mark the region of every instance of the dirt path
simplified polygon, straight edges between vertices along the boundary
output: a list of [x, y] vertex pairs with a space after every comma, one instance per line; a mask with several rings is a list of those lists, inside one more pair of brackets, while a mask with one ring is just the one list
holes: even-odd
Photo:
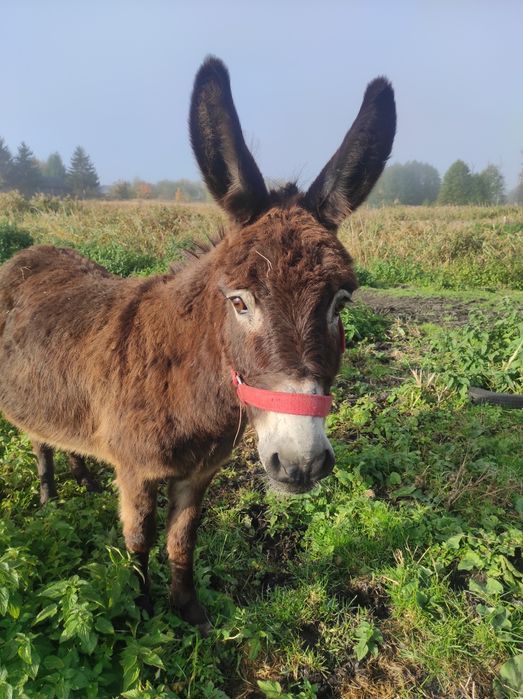
[[[461, 325], [467, 322], [471, 311], [480, 306], [485, 308], [483, 300], [461, 299], [439, 296], [417, 296], [414, 291], [412, 295], [401, 295], [387, 294], [386, 290], [366, 289], [358, 289], [354, 295], [354, 299], [365, 303], [378, 313], [398, 317], [402, 320], [413, 321], [420, 323], [428, 322], [443, 325]], [[486, 312], [495, 313], [494, 309], [487, 307]]]

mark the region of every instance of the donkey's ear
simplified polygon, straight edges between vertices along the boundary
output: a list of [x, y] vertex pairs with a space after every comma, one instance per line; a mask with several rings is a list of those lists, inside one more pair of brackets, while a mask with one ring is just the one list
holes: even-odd
[[190, 133], [193, 150], [208, 189], [220, 205], [240, 224], [246, 224], [254, 220], [268, 204], [268, 193], [262, 176], [251, 153], [246, 146], [232, 96], [228, 72], [223, 62], [214, 57], [208, 57], [201, 66], [196, 76], [192, 95], [190, 113]]
[[367, 87], [360, 110], [352, 126], [346, 135], [340, 147], [310, 187], [304, 198], [304, 204], [328, 230], [335, 230], [347, 216], [359, 206], [368, 196], [379, 177], [391, 152], [396, 126], [396, 115], [394, 93], [391, 85], [385, 78], [381, 77], [371, 82]]

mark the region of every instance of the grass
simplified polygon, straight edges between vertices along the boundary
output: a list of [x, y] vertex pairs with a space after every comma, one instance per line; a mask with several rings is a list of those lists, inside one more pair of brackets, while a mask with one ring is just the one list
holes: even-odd
[[[522, 473], [523, 415], [491, 406], [470, 406], [465, 395], [470, 380], [495, 389], [523, 391], [523, 360], [516, 348], [523, 335], [518, 307], [486, 293], [490, 305], [483, 316], [473, 313], [466, 324], [450, 328], [385, 318], [358, 304], [344, 317], [349, 344], [335, 389], [335, 408], [327, 423], [338, 461], [333, 475], [306, 496], [283, 499], [265, 491], [251, 432], [209, 489], [196, 553], [196, 586], [216, 625], [206, 640], [169, 611], [166, 597], [168, 571], [162, 534], [151, 561], [156, 613], [151, 619], [141, 618], [135, 606], [136, 580], [122, 538], [111, 471], [101, 464], [92, 465], [106, 488], [102, 494], [87, 494], [71, 480], [63, 456], [56, 463], [60, 499], [40, 509], [33, 457], [27, 440], [5, 421], [0, 422], [0, 697], [183, 697], [221, 699], [228, 697], [326, 698], [397, 697], [441, 698], [518, 697], [523, 662]], [[213, 210], [174, 206], [146, 239], [147, 222], [162, 212], [162, 205], [124, 206], [88, 204], [70, 213], [25, 211], [7, 218], [5, 226], [24, 231], [38, 241], [64, 239], [98, 254], [122, 273], [157, 267], [166, 261], [168, 244], [179, 250], [179, 239], [220, 224]], [[448, 211], [420, 209], [420, 219], [435, 228], [447, 221]], [[506, 214], [477, 210], [478, 221], [488, 226]], [[397, 208], [364, 216], [399, 216]]]

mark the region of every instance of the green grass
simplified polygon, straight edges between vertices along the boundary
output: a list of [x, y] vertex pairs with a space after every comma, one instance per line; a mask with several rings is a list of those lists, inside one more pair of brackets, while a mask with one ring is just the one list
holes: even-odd
[[[34, 462], [27, 439], [6, 422], [0, 420], [0, 697], [152, 697], [173, 698], [278, 697], [308, 699], [330, 697], [516, 697], [522, 670], [523, 620], [522, 516], [523, 508], [523, 412], [468, 404], [465, 388], [472, 381], [495, 389], [523, 391], [521, 353], [515, 352], [522, 331], [519, 311], [492, 294], [479, 294], [489, 305], [484, 316], [473, 314], [465, 326], [443, 329], [386, 319], [355, 303], [344, 316], [349, 344], [335, 389], [335, 408], [327, 423], [337, 458], [334, 474], [305, 496], [283, 499], [265, 491], [251, 432], [210, 487], [200, 531], [195, 566], [198, 591], [216, 626], [205, 640], [167, 608], [168, 570], [162, 533], [152, 553], [151, 572], [157, 613], [150, 619], [141, 618], [134, 602], [138, 586], [121, 535], [111, 470], [100, 464], [92, 464], [106, 489], [102, 494], [88, 494], [71, 479], [64, 456], [57, 459], [58, 500], [40, 508]], [[142, 272], [165, 261], [166, 229], [150, 242], [136, 243], [137, 221], [131, 234], [112, 238], [108, 227], [138, 215], [132, 208], [122, 212], [94, 210], [88, 214], [99, 222], [96, 234], [83, 238], [56, 227], [52, 234], [26, 227], [35, 239], [66, 237], [121, 273]], [[29, 214], [9, 225], [25, 230]], [[165, 508], [160, 508], [160, 533], [165, 522]]]

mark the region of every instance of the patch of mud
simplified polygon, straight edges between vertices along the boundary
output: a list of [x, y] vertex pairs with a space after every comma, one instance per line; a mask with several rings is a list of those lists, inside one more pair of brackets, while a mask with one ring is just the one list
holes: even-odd
[[365, 304], [381, 315], [396, 317], [403, 321], [422, 323], [432, 323], [440, 325], [455, 326], [463, 325], [468, 321], [470, 312], [479, 305], [473, 300], [462, 300], [436, 296], [432, 297], [420, 296], [402, 296], [388, 295], [383, 292], [370, 289], [359, 289], [354, 295], [354, 299]]
[[332, 594], [339, 600], [350, 605], [352, 607], [359, 607], [367, 609], [377, 620], [384, 620], [390, 617], [389, 597], [386, 591], [379, 582], [362, 578], [360, 579], [352, 579], [347, 586], [333, 590]]
[[295, 557], [301, 548], [301, 543], [306, 527], [295, 522], [292, 529], [276, 530], [271, 532], [267, 515], [268, 509], [266, 503], [252, 503], [241, 514], [249, 522], [247, 534], [248, 538], [254, 543], [258, 543], [270, 563], [278, 566]]

